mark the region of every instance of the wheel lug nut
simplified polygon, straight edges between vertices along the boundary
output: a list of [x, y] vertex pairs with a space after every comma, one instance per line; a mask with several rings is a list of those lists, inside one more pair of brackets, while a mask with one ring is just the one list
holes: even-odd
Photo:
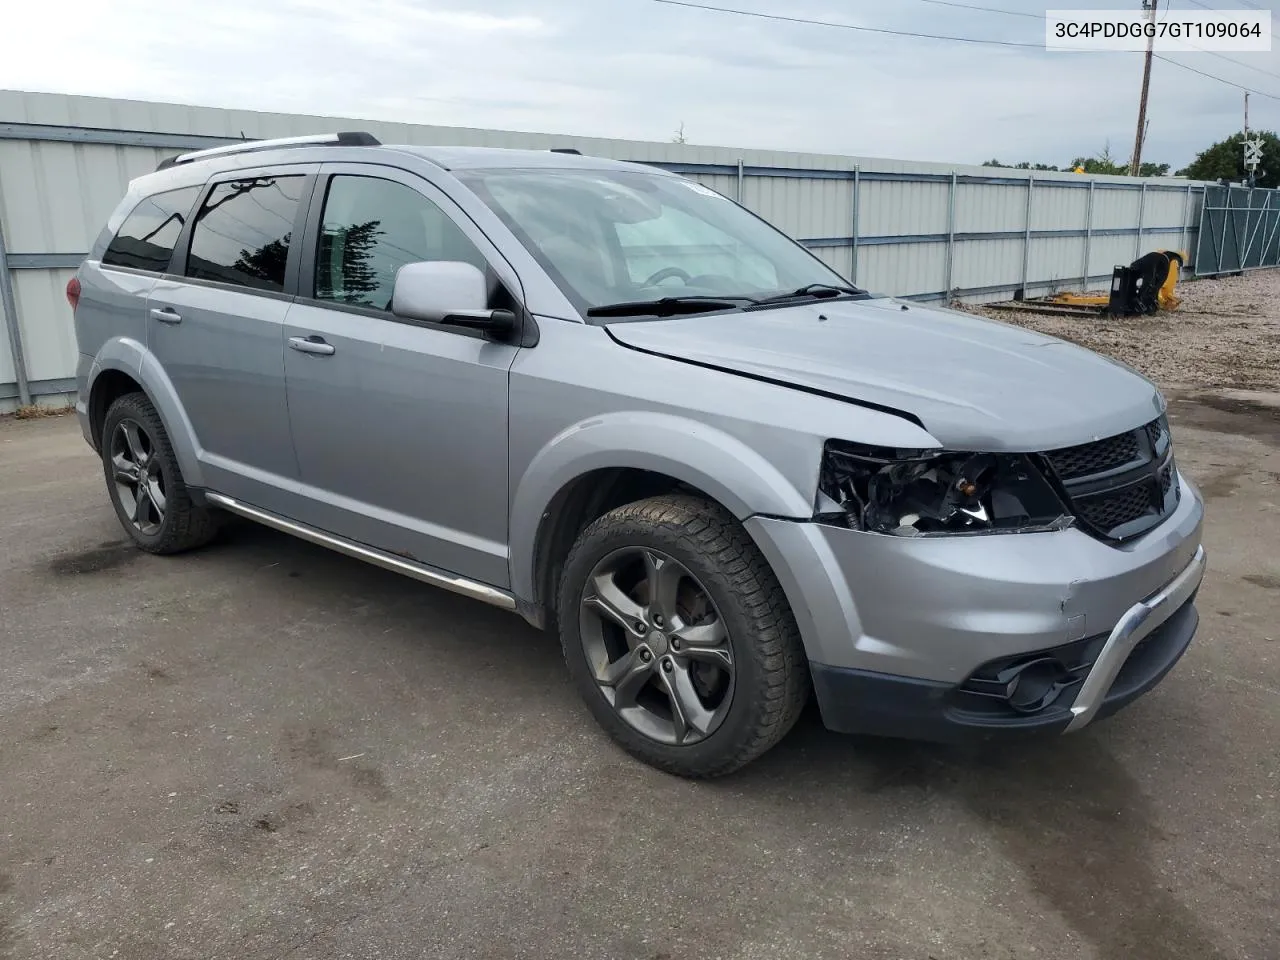
[[662, 665], [664, 672], [670, 673], [673, 669], [673, 665], [671, 661], [669, 660], [664, 660]]
[[663, 617], [660, 615], [654, 615], [654, 624], [658, 627], [663, 627]]
[[681, 640], [677, 637], [672, 637], [670, 641], [670, 645], [673, 650], [677, 650], [681, 649]]
[[637, 621], [635, 625], [636, 632], [640, 634], [644, 634], [647, 629], [646, 625], [642, 621]]
[[640, 652], [640, 658], [642, 662], [647, 663], [651, 661], [652, 657], [652, 653], [647, 649], [642, 649]]

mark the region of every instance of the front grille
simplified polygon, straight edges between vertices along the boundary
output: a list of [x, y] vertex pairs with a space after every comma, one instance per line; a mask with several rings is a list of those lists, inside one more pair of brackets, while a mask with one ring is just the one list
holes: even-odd
[[1053, 476], [1059, 483], [1082, 529], [1104, 540], [1121, 541], [1138, 536], [1160, 523], [1177, 507], [1179, 494], [1167, 420], [1162, 416], [1140, 428], [1094, 442], [1046, 452], [1043, 456]]
[[1139, 443], [1134, 433], [1125, 433], [1108, 439], [1061, 449], [1046, 454], [1058, 475], [1063, 480], [1100, 473], [1134, 462], [1139, 457]]
[[1104, 531], [1113, 529], [1130, 522], [1149, 512], [1152, 507], [1152, 492], [1149, 483], [1140, 483], [1120, 491], [1093, 497], [1076, 497], [1076, 506], [1079, 513], [1089, 524]]

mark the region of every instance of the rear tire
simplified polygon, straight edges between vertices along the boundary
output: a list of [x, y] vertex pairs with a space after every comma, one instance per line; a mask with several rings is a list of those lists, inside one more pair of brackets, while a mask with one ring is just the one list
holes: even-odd
[[811, 684], [807, 661], [791, 609], [774, 574], [742, 526], [721, 506], [690, 495], [664, 495], [619, 507], [592, 523], [583, 531], [567, 557], [556, 606], [562, 647], [570, 675], [595, 719], [627, 752], [660, 769], [689, 778], [711, 778], [737, 770], [775, 745], [792, 728], [807, 701]]
[[218, 521], [213, 511], [195, 504], [184, 482], [165, 429], [154, 407], [144, 394], [137, 392], [121, 396], [109, 407], [103, 424], [101, 449], [104, 474], [111, 502], [123, 527], [140, 548], [153, 554], [173, 554], [193, 549], [208, 543], [218, 532]]

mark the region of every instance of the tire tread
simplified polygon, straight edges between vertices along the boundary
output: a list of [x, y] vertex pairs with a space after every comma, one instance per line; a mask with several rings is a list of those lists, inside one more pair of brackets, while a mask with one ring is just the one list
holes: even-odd
[[113, 402], [104, 419], [102, 457], [108, 483], [112, 483], [110, 471], [108, 439], [116, 419], [126, 416], [142, 423], [153, 439], [156, 447], [155, 455], [161, 457], [169, 473], [165, 517], [159, 538], [149, 541], [141, 539], [134, 528], [121, 518], [127, 531], [141, 549], [154, 554], [167, 555], [193, 550], [210, 542], [219, 530], [218, 518], [212, 510], [195, 504], [184, 481], [168, 435], [151, 401], [142, 392], [133, 392], [120, 397]]
[[[748, 696], [750, 725], [722, 755], [695, 768], [663, 750], [647, 749], [649, 742], [638, 736], [617, 737], [624, 747], [639, 758], [667, 772], [693, 778], [719, 777], [737, 770], [770, 749], [794, 726], [807, 702], [811, 684], [808, 663], [791, 608], [774, 573], [741, 524], [720, 505], [690, 494], [671, 493], [624, 505], [593, 521], [580, 535], [565, 564], [566, 572], [574, 566], [575, 556], [600, 541], [644, 531], [656, 533], [663, 541], [669, 538], [691, 553], [708, 558], [749, 625], [750, 642], [734, 648], [736, 656], [748, 655], [754, 659], [761, 682], [754, 691], [738, 687], [735, 696]], [[576, 611], [568, 606], [577, 594], [567, 578], [561, 585], [559, 610], [564, 657], [582, 656], [573, 646], [581, 647], [575, 628], [566, 629], [565, 623], [576, 623]]]

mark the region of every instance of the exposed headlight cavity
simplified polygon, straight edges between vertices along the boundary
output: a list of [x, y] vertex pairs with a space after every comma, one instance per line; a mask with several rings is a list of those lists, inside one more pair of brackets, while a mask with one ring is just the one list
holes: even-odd
[[867, 531], [902, 536], [930, 536], [1059, 530], [1070, 526], [1074, 521], [1032, 457], [1020, 454], [982, 454], [869, 448], [834, 440], [826, 442], [821, 470], [817, 519]]

